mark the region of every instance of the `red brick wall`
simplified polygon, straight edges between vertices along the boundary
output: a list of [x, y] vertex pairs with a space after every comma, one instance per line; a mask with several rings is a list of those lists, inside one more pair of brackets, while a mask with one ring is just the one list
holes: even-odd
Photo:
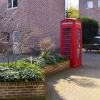
[[17, 98], [28, 98], [40, 96], [44, 96], [45, 98], [46, 94], [46, 87], [44, 82], [36, 82], [38, 83], [32, 82], [0, 82], [0, 100], [4, 100], [2, 99], [7, 100], [5, 99], [9, 100], [13, 100], [11, 99], [16, 100], [20, 100]]
[[59, 42], [60, 34], [60, 21], [64, 19], [64, 0], [18, 0], [18, 8], [10, 10], [7, 10], [7, 0], [0, 0], [0, 15], [4, 16], [5, 18], [5, 12], [6, 12], [8, 17], [4, 19], [6, 20], [1, 23], [7, 23], [3, 27], [5, 31], [12, 33], [12, 29], [14, 31], [21, 31], [19, 32], [24, 33], [25, 41], [23, 46], [25, 51], [29, 50], [31, 48], [40, 40], [46, 37], [48, 37], [52, 39], [52, 42], [55, 46], [55, 48], [59, 48], [59, 46], [60, 40]]
[[43, 68], [44, 74], [47, 75], [54, 73], [59, 72], [63, 70], [68, 70], [66, 69], [70, 67], [70, 61], [68, 60], [69, 61], [60, 62], [54, 65], [45, 65], [47, 66]]

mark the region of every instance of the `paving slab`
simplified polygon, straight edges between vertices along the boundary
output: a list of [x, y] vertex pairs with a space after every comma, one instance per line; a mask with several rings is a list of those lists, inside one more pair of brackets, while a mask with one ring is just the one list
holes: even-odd
[[79, 68], [72, 69], [68, 69], [53, 75], [47, 77], [47, 82], [46, 80], [47, 88], [47, 100], [100, 100], [100, 54], [92, 53], [83, 53], [83, 65]]

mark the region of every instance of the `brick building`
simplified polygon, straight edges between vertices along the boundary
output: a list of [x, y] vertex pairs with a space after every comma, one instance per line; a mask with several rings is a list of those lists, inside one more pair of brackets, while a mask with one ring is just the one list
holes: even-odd
[[[11, 50], [16, 53], [17, 52], [18, 54], [19, 50], [19, 45], [20, 45], [19, 41], [20, 39], [23, 40], [22, 45], [24, 49], [23, 49], [24, 51], [22, 52], [27, 52], [31, 51], [32, 48], [42, 39], [47, 37], [51, 39], [53, 44], [55, 45], [55, 48], [59, 48], [60, 28], [60, 21], [64, 19], [65, 7], [65, 0], [0, 0], [0, 30], [2, 38], [0, 41], [2, 41], [7, 44], [7, 39], [6, 41], [7, 35], [8, 32], [10, 35], [10, 42], [12, 46], [12, 48]], [[6, 35], [6, 39], [5, 37]]]
[[80, 16], [89, 16], [96, 20], [100, 23], [100, 0], [79, 0], [79, 4]]

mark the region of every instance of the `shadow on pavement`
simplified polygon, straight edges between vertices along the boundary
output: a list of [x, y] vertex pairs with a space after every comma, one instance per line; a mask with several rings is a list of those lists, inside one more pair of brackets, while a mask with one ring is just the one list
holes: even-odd
[[[55, 84], [59, 84], [58, 83], [60, 80], [67, 81], [69, 85], [71, 81], [72, 82], [75, 84], [76, 84], [81, 87], [90, 88], [98, 87], [97, 83], [96, 85], [95, 83], [92, 79], [91, 81], [91, 78], [99, 79], [100, 77], [100, 67], [97, 68], [89, 66], [90, 65], [83, 65], [79, 68], [71, 69], [67, 69], [63, 71], [52, 75], [47, 77], [46, 80], [47, 78], [47, 97], [48, 99], [46, 100], [68, 100], [66, 99], [65, 99], [58, 94], [58, 91], [55, 90]], [[72, 77], [75, 76], [77, 77]], [[66, 85], [65, 83], [64, 85]]]

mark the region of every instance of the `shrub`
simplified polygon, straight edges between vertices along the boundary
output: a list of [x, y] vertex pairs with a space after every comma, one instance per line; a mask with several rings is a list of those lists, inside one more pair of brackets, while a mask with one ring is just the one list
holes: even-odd
[[0, 81], [3, 82], [8, 82], [23, 81], [35, 81], [40, 80], [44, 78], [44, 76], [43, 72], [41, 68], [44, 67], [46, 67], [47, 64], [52, 65], [52, 64], [56, 64], [57, 62], [61, 62], [66, 60], [66, 58], [61, 56], [62, 55], [53, 55], [49, 52], [43, 52], [40, 54], [41, 55], [33, 59], [33, 63], [30, 63], [30, 59], [26, 58], [26, 59], [19, 60], [15, 62], [10, 62], [8, 67], [8, 63], [0, 63]]
[[55, 56], [56, 62], [61, 62], [67, 60], [67, 58], [63, 56], [59, 55], [55, 55], [54, 58]]
[[98, 34], [98, 30], [99, 26], [98, 22], [91, 18], [87, 17], [80, 17], [82, 18], [78, 18], [82, 21], [82, 27], [83, 31], [82, 29], [83, 33], [82, 35], [83, 39], [83, 43], [86, 44], [91, 44], [93, 41], [93, 37], [97, 35]]
[[43, 53], [39, 55], [41, 56], [35, 58], [33, 61], [33, 63], [41, 67], [45, 67], [46, 65], [50, 65], [55, 64], [59, 62], [65, 61], [67, 58], [60, 55], [53, 55], [49, 52], [41, 52]]
[[39, 65], [37, 66], [43, 67], [48, 64], [51, 65], [52, 64], [56, 64], [58, 62], [65, 60], [64, 57], [55, 55], [52, 55], [50, 51], [53, 49], [54, 45], [52, 42], [53, 41], [49, 38], [45, 38], [45, 39], [40, 41], [39, 44], [40, 49], [41, 51], [40, 55], [33, 60], [34, 64]]
[[41, 67], [45, 66], [46, 62], [45, 64], [45, 59], [41, 56], [37, 57], [33, 59], [33, 64], [34, 64]]
[[40, 67], [33, 64], [28, 63], [21, 60], [18, 61], [13, 63], [14, 64], [10, 63], [10, 65], [9, 63], [10, 67], [7, 67], [7, 63], [0, 63], [0, 81], [3, 82], [7, 82], [22, 81], [34, 81], [43, 79], [44, 77], [43, 73]]
[[53, 44], [51, 39], [50, 38], [46, 38], [42, 40], [39, 42], [39, 46], [42, 54], [42, 52], [47, 52], [51, 50], [54, 46], [54, 44]]

